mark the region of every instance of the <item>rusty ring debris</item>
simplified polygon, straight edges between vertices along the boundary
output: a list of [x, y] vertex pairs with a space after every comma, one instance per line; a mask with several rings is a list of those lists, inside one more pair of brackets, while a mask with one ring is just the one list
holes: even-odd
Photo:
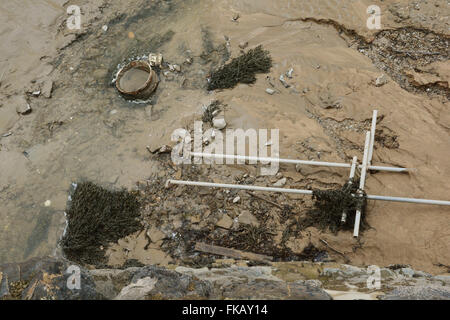
[[[157, 86], [159, 81], [158, 76], [154, 70], [153, 70], [148, 62], [141, 60], [134, 60], [129, 63], [120, 69], [117, 75], [116, 82], [116, 87], [119, 92], [126, 98], [131, 100], [138, 99], [145, 99], [149, 98]], [[145, 83], [141, 87], [134, 91], [127, 91], [122, 88], [120, 84], [120, 79], [126, 74], [124, 73], [134, 68], [136, 68], [148, 72], [149, 76]]]

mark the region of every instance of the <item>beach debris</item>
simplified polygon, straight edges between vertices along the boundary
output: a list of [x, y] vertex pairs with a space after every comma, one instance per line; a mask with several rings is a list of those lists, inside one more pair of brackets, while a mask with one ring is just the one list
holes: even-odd
[[91, 182], [82, 182], [76, 184], [76, 188], [72, 188], [70, 196], [71, 200], [66, 209], [67, 225], [66, 231], [60, 242], [61, 246], [66, 258], [78, 263], [94, 265], [101, 265], [106, 262], [105, 250], [101, 250], [101, 247], [108, 247], [109, 243], [114, 243], [130, 234], [142, 229], [141, 223], [139, 222], [140, 212], [140, 205], [135, 192], [130, 192], [124, 189], [120, 190], [108, 190]]
[[170, 153], [172, 151], [172, 147], [171, 147], [167, 145], [162, 145], [162, 146], [154, 148], [153, 149], [149, 146], [146, 147], [146, 148], [150, 153], [155, 154], [159, 154]]
[[123, 97], [129, 100], [141, 99], [141, 100], [149, 98], [158, 85], [159, 79], [155, 71], [150, 66], [149, 62], [141, 60], [134, 60], [127, 64], [118, 71], [116, 82], [116, 87]]
[[175, 71], [177, 72], [181, 72], [181, 67], [179, 65], [175, 64], [169, 64], [168, 67], [169, 65], [169, 70], [173, 72]]
[[226, 256], [232, 258], [245, 260], [244, 259], [255, 261], [264, 262], [269, 262], [273, 260], [273, 257], [265, 255], [252, 253], [234, 249], [213, 245], [209, 245], [201, 242], [197, 242], [195, 246], [195, 250], [198, 251], [217, 255]]
[[376, 78], [375, 82], [375, 86], [380, 87], [388, 83], [389, 82], [388, 77], [384, 74], [382, 74], [382, 75]]
[[242, 224], [256, 226], [254, 227], [259, 227], [260, 224], [258, 220], [250, 211], [246, 210], [244, 210], [238, 217], [238, 222]]
[[260, 73], [265, 73], [269, 72], [272, 65], [272, 60], [268, 51], [263, 50], [262, 46], [257, 47], [249, 50], [245, 53], [233, 59], [228, 63], [213, 72], [208, 80], [208, 90], [223, 89], [235, 87], [238, 83], [243, 83], [250, 84], [255, 82], [256, 80], [255, 74]]
[[37, 97], [40, 95], [41, 91], [39, 90], [31, 92], [31, 95]]
[[220, 130], [225, 128], [227, 124], [226, 123], [226, 122], [224, 118], [214, 118], [213, 121], [213, 127]]
[[280, 179], [272, 185], [274, 185], [276, 187], [280, 187], [285, 185], [287, 181], [287, 178], [282, 178]]
[[[315, 226], [322, 230], [328, 229], [335, 233], [340, 230], [353, 230], [357, 208], [361, 208], [363, 222], [365, 218], [366, 197], [355, 197], [354, 195], [358, 190], [359, 180], [353, 179], [352, 183], [347, 182], [345, 185], [340, 188], [327, 190], [313, 190], [314, 207], [307, 212], [306, 217], [299, 221], [302, 226], [306, 228], [310, 226]], [[342, 212], [346, 212], [347, 217], [345, 222], [342, 222]], [[364, 228], [365, 224], [362, 225]]]
[[290, 86], [290, 84], [288, 84], [284, 77], [284, 75], [280, 75], [279, 79], [281, 83], [282, 83], [285, 88], [289, 88]]
[[230, 229], [233, 224], [233, 221], [227, 214], [223, 214], [221, 218], [216, 224], [216, 226], [226, 229]]
[[270, 88], [266, 88], [265, 92], [266, 90], [266, 94], [267, 93], [271, 95], [273, 95], [276, 91]]
[[107, 25], [103, 25], [102, 28], [102, 29], [105, 33], [108, 29], [108, 26]]
[[295, 69], [291, 68], [286, 72], [286, 76], [291, 79], [292, 79], [292, 75], [294, 70]]
[[49, 79], [48, 79], [44, 81], [41, 87], [41, 94], [46, 98], [51, 98], [52, 94], [53, 86], [53, 81]]
[[2, 137], [7, 137], [12, 135], [12, 132], [11, 131], [3, 134], [2, 133]]
[[319, 240], [323, 243], [329, 248], [333, 251], [337, 253], [343, 257], [345, 261], [345, 263], [349, 263], [350, 261], [350, 259], [342, 252], [334, 248], [330, 245], [329, 245], [327, 241], [319, 238]]
[[257, 195], [251, 192], [247, 191], [247, 195], [248, 194], [256, 198], [264, 201], [282, 210], [283, 208], [282, 206], [278, 204], [263, 197]]
[[160, 53], [156, 54], [154, 53], [150, 53], [149, 56], [148, 61], [149, 59], [150, 66], [155, 67], [161, 67], [163, 60], [163, 55]]
[[202, 117], [202, 121], [205, 123], [209, 123], [213, 126], [213, 120], [215, 116], [219, 113], [220, 113], [221, 106], [221, 102], [218, 100], [212, 100], [210, 104], [206, 106], [202, 106], [203, 112]]
[[247, 41], [243, 41], [238, 44], [239, 48], [244, 49], [248, 46], [248, 42]]
[[22, 115], [26, 115], [30, 113], [31, 113], [32, 109], [30, 105], [27, 100], [23, 97], [19, 97], [17, 103], [16, 108], [16, 112]]

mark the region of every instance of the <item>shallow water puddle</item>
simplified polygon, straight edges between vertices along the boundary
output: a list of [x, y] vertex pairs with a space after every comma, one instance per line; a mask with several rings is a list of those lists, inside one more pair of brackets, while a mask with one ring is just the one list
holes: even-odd
[[136, 91], [142, 87], [148, 79], [149, 77], [149, 73], [143, 70], [136, 68], [132, 68], [126, 72], [120, 80], [120, 87], [124, 90], [128, 92]]

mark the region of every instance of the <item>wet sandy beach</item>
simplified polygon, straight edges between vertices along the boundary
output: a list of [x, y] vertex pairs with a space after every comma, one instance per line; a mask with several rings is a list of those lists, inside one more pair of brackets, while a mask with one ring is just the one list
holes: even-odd
[[[416, 6], [414, 1], [377, 1], [353, 0], [344, 5], [332, 0], [309, 1], [227, 0], [205, 1], [81, 1], [13, 1], [0, 5], [0, 78], [0, 262], [20, 261], [31, 257], [57, 253], [57, 242], [65, 225], [64, 211], [71, 182], [89, 179], [108, 187], [131, 189], [151, 176], [168, 177], [149, 150], [171, 142], [169, 137], [175, 128], [192, 127], [194, 120], [201, 118], [202, 105], [216, 98], [226, 103], [225, 118], [229, 128], [280, 128], [280, 158], [348, 162], [355, 155], [362, 159], [365, 130], [369, 129], [372, 110], [377, 109], [379, 134], [375, 145], [374, 164], [410, 167], [417, 169], [409, 174], [371, 173], [366, 182], [367, 193], [373, 194], [449, 200], [450, 159], [449, 72], [449, 6], [446, 0]], [[450, 265], [450, 210], [446, 207], [368, 201], [368, 222], [371, 226], [356, 243], [349, 232], [331, 233], [309, 230], [312, 242], [319, 246], [319, 237], [346, 254], [354, 265], [410, 264], [415, 268], [434, 273], [442, 272], [440, 265]], [[132, 104], [119, 96], [111, 81], [119, 65], [131, 57], [139, 57], [150, 52], [162, 52], [165, 61], [181, 66], [181, 71], [164, 74], [150, 103]], [[261, 45], [270, 52], [274, 64], [269, 74], [258, 74], [256, 84], [209, 92], [205, 89], [209, 72], [241, 52], [240, 44], [248, 42], [245, 50]], [[344, 182], [348, 176], [347, 170], [311, 169], [296, 171], [292, 165], [282, 165], [280, 171], [291, 188], [328, 188]], [[382, 10], [382, 31], [366, 29], [367, 7], [375, 2]], [[66, 9], [71, 3], [80, 5], [83, 14], [81, 30], [68, 30]], [[223, 183], [233, 183], [232, 177], [243, 170], [239, 165], [217, 169]], [[294, 72], [287, 88], [277, 79], [291, 68]], [[302, 241], [292, 237], [289, 245], [295, 251], [304, 245]], [[138, 259], [151, 253], [160, 254], [159, 248], [130, 255]], [[280, 199], [304, 205], [305, 201], [294, 196]], [[165, 255], [153, 261], [164, 264], [173, 259]], [[17, 113], [28, 103], [33, 111], [25, 114]], [[386, 82], [378, 86], [375, 80], [384, 74]], [[277, 92], [272, 95], [265, 93], [269, 86]], [[382, 51], [389, 47], [401, 53]]]

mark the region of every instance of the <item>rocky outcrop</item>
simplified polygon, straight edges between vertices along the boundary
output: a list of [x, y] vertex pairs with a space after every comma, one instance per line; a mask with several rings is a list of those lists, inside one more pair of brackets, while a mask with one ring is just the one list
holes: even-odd
[[[96, 289], [94, 281], [86, 269], [71, 262], [66, 260], [49, 257], [43, 258], [34, 258], [22, 263], [15, 263], [0, 265], [0, 299], [44, 300], [68, 300], [105, 299]], [[80, 288], [77, 289], [76, 283], [69, 284], [75, 277], [79, 277]]]
[[[425, 299], [434, 300], [450, 300], [450, 275], [435, 276], [403, 266], [392, 266], [385, 268], [363, 268], [333, 263], [291, 262], [276, 262], [266, 266], [254, 266], [250, 267], [240, 266], [240, 262], [229, 258], [222, 268], [218, 262], [216, 268], [189, 268], [180, 266], [168, 268], [154, 266], [132, 267], [124, 269], [97, 269], [89, 270], [73, 264], [66, 260], [47, 257], [39, 259], [33, 259], [23, 263], [0, 265], [0, 299], [46, 299], [67, 300], [90, 299], [142, 300], [179, 299], [198, 300], [221, 299], [283, 299], [306, 300], [357, 299], [409, 300]], [[70, 285], [75, 276], [79, 276], [79, 287]], [[380, 282], [372, 282], [378, 273]]]

